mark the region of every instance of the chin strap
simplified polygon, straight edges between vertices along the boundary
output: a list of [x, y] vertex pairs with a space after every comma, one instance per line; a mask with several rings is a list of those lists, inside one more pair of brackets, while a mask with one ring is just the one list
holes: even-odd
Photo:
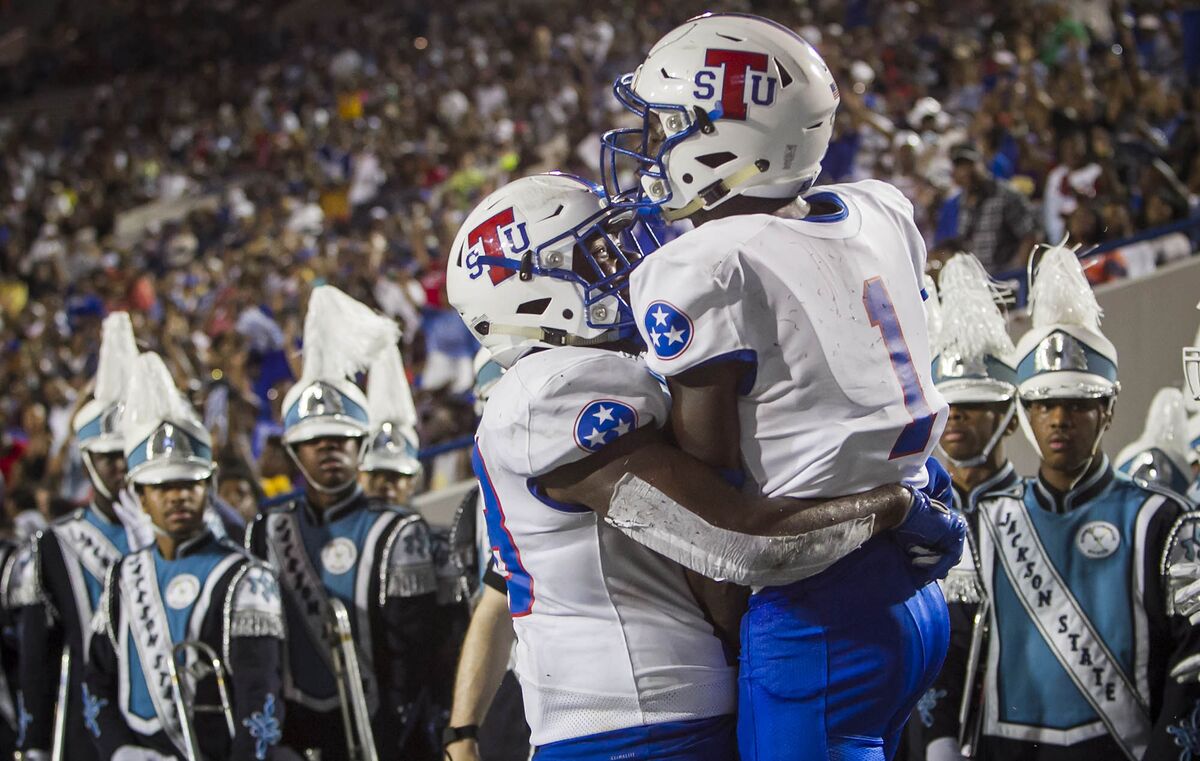
[[1004, 436], [1009, 424], [1016, 413], [1016, 404], [1015, 400], [1010, 403], [1004, 416], [997, 426], [993, 434], [980, 453], [975, 456], [961, 460], [953, 458], [943, 449], [939, 442], [938, 449], [940, 454], [952, 465], [957, 469], [976, 467], [985, 463]]
[[626, 337], [621, 330], [609, 330], [593, 338], [585, 338], [569, 334], [564, 331], [537, 327], [489, 323], [487, 331], [489, 335], [494, 333], [536, 340], [557, 347], [567, 346], [588, 347], [609, 343]]
[[319, 484], [307, 471], [301, 463], [291, 444], [285, 445], [285, 450], [305, 479], [307, 484], [319, 493], [326, 494], [338, 494], [357, 481], [358, 471], [357, 463], [361, 463], [362, 458], [368, 443], [365, 436], [360, 441], [359, 451], [352, 477], [335, 487], [325, 487]]
[[714, 204], [732, 193], [755, 177], [766, 169], [766, 162], [761, 159], [753, 163], [702, 190], [699, 195], [686, 205], [676, 210], [663, 209], [661, 213], [663, 218], [669, 222], [678, 221]]
[[97, 473], [91, 460], [91, 453], [88, 451], [83, 451], [81, 458], [93, 487], [97, 492], [110, 501], [115, 501], [116, 496], [112, 494], [104, 484], [102, 480]]

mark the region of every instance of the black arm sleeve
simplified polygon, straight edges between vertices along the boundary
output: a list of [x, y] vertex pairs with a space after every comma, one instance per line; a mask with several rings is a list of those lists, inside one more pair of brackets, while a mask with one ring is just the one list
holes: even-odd
[[[98, 733], [91, 731], [100, 758], [107, 759], [122, 745], [138, 746], [141, 742], [124, 721], [120, 712], [118, 683], [119, 677], [118, 656], [107, 633], [97, 632], [91, 639], [89, 659], [86, 669], [86, 683], [98, 709], [95, 717]], [[115, 574], [111, 571], [105, 585], [109, 594], [101, 597], [101, 605], [110, 600], [109, 595], [116, 595]], [[109, 603], [109, 613], [114, 628], [117, 622], [118, 605]]]
[[281, 730], [284, 719], [284, 702], [282, 698], [282, 640], [275, 637], [263, 636], [259, 637], [236, 637], [231, 640], [230, 648], [235, 734], [230, 758], [234, 761], [261, 761], [277, 757]]
[[494, 560], [489, 560], [487, 568], [483, 576], [482, 583], [504, 594], [507, 594], [507, 585], [505, 579], [496, 571]]
[[1179, 759], [1181, 746], [1177, 741], [1182, 737], [1190, 742], [1197, 740], [1197, 719], [1200, 715], [1200, 685], [1194, 682], [1180, 684], [1169, 675], [1170, 670], [1183, 659], [1200, 653], [1200, 627], [1193, 626], [1185, 617], [1173, 613], [1167, 599], [1170, 591], [1162, 570], [1174, 562], [1195, 560], [1200, 531], [1197, 527], [1200, 516], [1185, 513], [1182, 505], [1163, 506], [1150, 522], [1146, 538], [1145, 602], [1150, 628], [1149, 686], [1151, 719], [1154, 725], [1146, 759]]
[[[52, 740], [61, 658], [65, 640], [61, 619], [51, 607], [44, 602], [44, 589], [36, 602], [17, 611], [17, 623], [20, 639], [18, 677], [20, 692], [19, 700], [27, 715], [28, 724], [19, 751], [38, 750], [49, 751]], [[48, 535], [42, 535], [38, 540], [37, 562], [42, 566], [35, 571], [38, 587], [44, 586], [47, 563], [62, 564], [57, 542]]]
[[388, 598], [382, 613], [384, 651], [376, 666], [381, 692], [381, 706], [376, 721], [376, 741], [381, 749], [398, 748], [400, 758], [419, 760], [438, 756], [420, 725], [431, 682], [435, 654], [439, 646], [436, 626], [432, 625], [437, 615], [436, 592], [412, 597]]

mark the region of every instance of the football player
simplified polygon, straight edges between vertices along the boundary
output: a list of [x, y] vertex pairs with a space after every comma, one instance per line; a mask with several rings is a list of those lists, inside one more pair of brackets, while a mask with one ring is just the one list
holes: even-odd
[[576, 177], [551, 174], [517, 180], [485, 198], [464, 222], [449, 256], [448, 289], [451, 302], [499, 363], [510, 367], [491, 392], [477, 435], [473, 461], [482, 488], [488, 532], [517, 633], [516, 667], [538, 760], [628, 757], [725, 760], [734, 757], [735, 674], [717, 633], [736, 651], [736, 632], [724, 628], [726, 605], [740, 615], [742, 605], [726, 588], [701, 587], [702, 610], [682, 568], [618, 531], [647, 525], [711, 577], [753, 585], [802, 578], [829, 566], [884, 528], [903, 522], [902, 530], [935, 526], [937, 536], [956, 527], [949, 515], [932, 510], [925, 496], [894, 486], [818, 505], [765, 498], [727, 486], [713, 471], [666, 442], [663, 432], [670, 399], [639, 357], [621, 278], [606, 275], [634, 258], [616, 232], [629, 223], [622, 210], [604, 209], [600, 192]]
[[[635, 208], [656, 208], [669, 219], [688, 218], [698, 226], [649, 255], [629, 276], [632, 305], [651, 371], [666, 378], [672, 397], [671, 431], [684, 450], [768, 497], [823, 498], [898, 482], [925, 486], [927, 460], [945, 425], [947, 405], [933, 383], [922, 296], [926, 251], [908, 199], [891, 185], [872, 180], [812, 190], [831, 136], [840, 94], [827, 66], [811, 45], [790, 30], [766, 19], [738, 13], [698, 16], [662, 37], [636, 71], [617, 80], [618, 99], [642, 120], [640, 127], [607, 132], [603, 152], [611, 196]], [[929, 582], [958, 560], [958, 547], [929, 561], [932, 573], [916, 572], [898, 544], [880, 535], [819, 576], [788, 585], [767, 585], [752, 596], [742, 626], [738, 738], [742, 759], [890, 758], [905, 721], [941, 666], [948, 639], [947, 609], [939, 587]], [[623, 185], [623, 160], [632, 158], [637, 186]]]

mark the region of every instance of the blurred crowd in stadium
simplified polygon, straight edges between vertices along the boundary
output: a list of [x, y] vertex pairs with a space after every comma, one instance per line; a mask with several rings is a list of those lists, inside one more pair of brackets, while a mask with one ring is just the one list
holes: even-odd
[[[291, 379], [304, 307], [311, 287], [329, 282], [401, 321], [426, 447], [471, 433], [474, 420], [469, 396], [475, 343], [445, 300], [441, 261], [465, 212], [483, 195], [511, 178], [541, 169], [562, 168], [596, 177], [596, 136], [623, 116], [608, 90], [615, 76], [635, 66], [652, 42], [682, 19], [703, 10], [752, 10], [790, 24], [821, 51], [841, 86], [843, 102], [823, 176], [832, 182], [879, 176], [899, 186], [913, 202], [934, 263], [960, 248], [974, 251], [995, 275], [1020, 269], [1034, 240], [1070, 238], [1090, 248], [1187, 218], [1200, 194], [1199, 54], [1175, 3], [1039, 2], [639, 2], [455, 2], [434, 16], [424, 3], [352, 4], [307, 18], [304, 3], [61, 3], [55, 21], [3, 45], [22, 49], [0, 72], [0, 477], [5, 515], [50, 516], [87, 498], [88, 482], [71, 444], [69, 420], [94, 370], [101, 318], [115, 308], [132, 312], [137, 336], [163, 355], [215, 433], [222, 476], [267, 496], [291, 489], [291, 465], [278, 446], [280, 389]], [[1195, 250], [1187, 229], [1108, 251], [1088, 270], [1093, 282], [1138, 275]], [[465, 462], [426, 470], [437, 485], [466, 475]], [[0, 24], [31, 10], [20, 2], [0, 6]]]

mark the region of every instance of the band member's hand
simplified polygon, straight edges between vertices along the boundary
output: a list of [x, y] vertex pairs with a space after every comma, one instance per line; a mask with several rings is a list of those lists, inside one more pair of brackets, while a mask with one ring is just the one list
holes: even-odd
[[126, 745], [118, 748], [112, 756], [112, 761], [179, 761], [174, 755], [164, 755], [154, 750], [136, 746], [130, 746]]
[[909, 556], [917, 575], [926, 583], [945, 578], [951, 568], [958, 563], [964, 547], [967, 528], [963, 518], [923, 492], [913, 490], [913, 503], [903, 522], [892, 531], [892, 535]]
[[150, 545], [154, 540], [153, 522], [142, 506], [139, 497], [130, 486], [121, 490], [113, 504], [113, 508], [125, 528], [130, 540], [131, 549], [140, 549]]
[[476, 739], [462, 739], [449, 744], [444, 749], [443, 761], [481, 761], [478, 745]]
[[1172, 668], [1169, 675], [1181, 684], [1200, 682], [1200, 653], [1183, 659]]
[[1187, 618], [1194, 625], [1200, 622], [1200, 563], [1194, 562], [1180, 562], [1172, 564], [1169, 568], [1168, 584], [1171, 591], [1171, 601], [1175, 612]]

